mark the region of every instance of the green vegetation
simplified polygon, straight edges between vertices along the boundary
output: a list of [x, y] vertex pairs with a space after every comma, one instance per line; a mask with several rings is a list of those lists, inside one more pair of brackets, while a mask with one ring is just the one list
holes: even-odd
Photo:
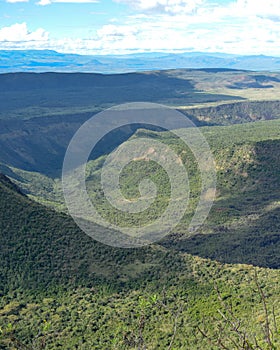
[[[164, 246], [208, 258], [212, 258], [229, 263], [247, 263], [267, 267], [279, 268], [280, 264], [278, 251], [280, 242], [279, 237], [279, 188], [280, 120], [271, 120], [239, 125], [218, 127], [205, 127], [201, 128], [210, 145], [216, 162], [217, 176], [217, 194], [215, 203], [205, 224], [193, 235], [188, 234], [188, 223], [194, 212], [200, 192], [200, 179], [197, 166], [193, 156], [172, 133], [159, 133], [139, 129], [133, 137], [150, 137], [169, 145], [182, 159], [187, 168], [190, 184], [190, 201], [187, 212], [182, 222], [174, 229], [173, 234], [163, 241]], [[106, 156], [102, 157], [88, 163], [88, 172], [87, 185], [89, 193], [103, 216], [110, 221], [120, 224], [138, 225], [154, 219], [163, 212], [169, 199], [169, 182], [164, 171], [152, 162], [140, 161], [129, 163], [122, 172], [121, 185], [124, 197], [135, 199], [139, 196], [138, 183], [144, 178], [150, 178], [158, 187], [158, 195], [153, 206], [143, 213], [133, 215], [120, 212], [111, 206], [105, 198], [100, 181], [101, 168]], [[62, 211], [66, 210], [63, 200], [61, 185], [58, 179], [53, 180], [38, 173], [32, 173], [9, 167], [10, 172], [9, 176], [32, 198], [44, 204]]]
[[[168, 350], [274, 350], [280, 348], [280, 306], [278, 300], [280, 292], [280, 240], [279, 236], [280, 192], [280, 123], [277, 96], [279, 85], [279, 74], [229, 71], [193, 71], [180, 70], [175, 71], [109, 76], [79, 74], [70, 76], [53, 74], [31, 75], [2, 75], [0, 79], [6, 83], [0, 98], [4, 111], [0, 117], [0, 174], [0, 196], [0, 349], [7, 350], [25, 349]], [[147, 137], [164, 143], [179, 155], [188, 172], [190, 187], [190, 202], [184, 218], [171, 234], [156, 244], [138, 249], [111, 248], [95, 241], [82, 232], [66, 213], [59, 176], [66, 147], [74, 132], [91, 114], [114, 103], [141, 100], [165, 103], [181, 109], [197, 123], [208, 141], [215, 158], [217, 174], [217, 197], [208, 218], [195, 234], [188, 232], [188, 225], [196, 207], [201, 188], [197, 162], [190, 150], [173, 133], [144, 130], [142, 124], [117, 131], [102, 143], [87, 165], [87, 188], [99, 211], [106, 219], [119, 224], [140, 225], [156, 218], [164, 211], [170, 196], [170, 184], [166, 172], [154, 162], [141, 159], [128, 163], [121, 173], [120, 183], [123, 196], [133, 200], [140, 198], [139, 183], [142, 179], [151, 179], [157, 186], [158, 192], [154, 203], [149, 210], [136, 215], [126, 215], [115, 209], [105, 198], [101, 184], [101, 169], [108, 153], [121, 142], [134, 138]], [[105, 228], [92, 224], [97, 234], [105, 234]], [[185, 129], [186, 137], [191, 133], [192, 129]], [[254, 101], [262, 93], [262, 101]]]
[[[98, 244], [78, 230], [69, 218], [37, 204], [24, 197], [11, 182], [2, 176], [0, 181], [1, 245], [1, 273], [0, 344], [3, 349], [137, 349], [141, 346], [150, 349], [166, 349], [171, 344], [171, 349], [219, 349], [219, 346], [209, 346], [208, 340], [201, 335], [199, 328], [206, 330], [210, 336], [215, 338], [216, 332], [223, 320], [221, 314], [229, 311], [224, 304], [231, 305], [236, 317], [240, 320], [242, 329], [247, 331], [249, 339], [254, 343], [254, 336], [263, 349], [273, 349], [268, 347], [262, 330], [265, 320], [265, 313], [259, 293], [256, 289], [253, 267], [242, 265], [226, 265], [178, 253], [156, 246], [138, 249], [114, 249]], [[279, 270], [257, 269], [259, 283], [266, 294], [271, 324], [273, 325], [273, 314], [279, 320], [280, 309], [276, 299], [280, 291]], [[279, 337], [273, 329], [273, 343], [279, 347]], [[226, 335], [230, 328], [228, 324], [224, 336], [224, 342], [230, 346], [230, 341]]]
[[245, 123], [258, 121], [261, 120], [265, 120], [278, 119], [280, 116], [280, 101], [244, 101], [246, 102], [226, 103], [210, 107], [192, 108], [194, 107], [184, 108], [180, 111], [184, 113], [190, 118], [193, 118], [196, 124], [200, 124], [205, 125], [209, 124], [218, 125], [228, 125]]
[[[45, 73], [39, 74], [24, 73], [0, 74], [0, 102], [1, 106], [0, 119], [0, 163], [28, 171], [41, 173], [53, 178], [60, 177], [63, 159], [67, 147], [72, 137], [79, 127], [89, 118], [96, 113], [113, 105], [129, 102], [145, 101], [164, 104], [182, 111], [199, 126], [226, 125], [259, 120], [279, 118], [279, 96], [280, 86], [278, 73], [265, 73], [211, 69], [209, 70], [175, 70], [113, 75], [89, 74], [76, 73], [72, 74]], [[142, 126], [134, 127], [125, 127], [112, 135], [101, 144], [97, 152], [91, 156], [93, 160], [110, 151], [133, 135], [137, 128]]]
[[183, 105], [221, 101], [242, 100], [236, 91], [236, 96], [228, 96], [221, 93], [217, 94], [208, 93], [196, 88], [195, 81], [186, 77], [177, 76], [176, 71], [166, 71], [156, 72], [116, 74], [107, 75], [88, 73], [74, 73], [70, 74], [64, 73], [9, 73], [0, 75], [0, 101], [2, 108], [0, 115], [0, 120], [15, 119], [31, 119], [37, 117], [68, 115], [73, 113], [78, 114], [88, 111], [95, 112], [113, 105], [128, 102], [144, 101], [162, 103], [170, 105]]

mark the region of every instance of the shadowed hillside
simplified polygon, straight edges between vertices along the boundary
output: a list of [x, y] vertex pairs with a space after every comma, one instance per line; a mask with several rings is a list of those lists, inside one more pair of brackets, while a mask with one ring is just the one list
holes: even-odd
[[[196, 201], [200, 192], [199, 173], [194, 159], [189, 150], [185, 149], [183, 144], [170, 133], [164, 132], [155, 132], [139, 129], [133, 137], [150, 137], [171, 146], [174, 151], [182, 158], [188, 170], [191, 192], [191, 201], [185, 216], [182, 221], [169, 237], [164, 240], [163, 244], [169, 248], [175, 248], [181, 251], [230, 263], [245, 263], [274, 268], [280, 268], [279, 253], [280, 248], [279, 231], [279, 200], [280, 148], [279, 120], [272, 120], [231, 126], [211, 127], [201, 128], [210, 145], [216, 162], [217, 178], [217, 195], [214, 205], [206, 222], [193, 237], [187, 236], [189, 219], [194, 213]], [[137, 214], [130, 218], [119, 213], [108, 203], [100, 186], [100, 180], [101, 168], [106, 156], [102, 156], [94, 161], [89, 161], [87, 184], [90, 194], [102, 213], [108, 219], [120, 222], [128, 220], [132, 220], [131, 224], [138, 225], [160, 213], [167, 205], [170, 193], [170, 189], [164, 173], [156, 166], [147, 162], [135, 162], [135, 169], [132, 165], [125, 168], [121, 178], [121, 186], [127, 198], [137, 198], [139, 181], [144, 177], [148, 177], [159, 186], [159, 195], [149, 212]], [[2, 165], [0, 169], [17, 183], [24, 192], [44, 204], [55, 207], [62, 211], [66, 210], [62, 194], [60, 179], [53, 179], [38, 173], [24, 171]], [[192, 130], [185, 130], [186, 134]]]
[[[8, 179], [1, 174], [0, 179], [0, 242], [1, 246], [0, 289], [1, 298], [0, 303], [0, 349], [90, 349], [97, 350], [106, 348], [120, 350], [137, 349], [137, 344], [143, 342], [152, 349], [160, 349], [172, 344], [181, 350], [190, 349], [195, 350], [206, 349], [209, 343], [198, 330], [204, 317], [203, 329], [213, 338], [212, 350], [220, 350], [216, 329], [223, 322], [217, 310], [221, 308], [227, 312], [219, 298], [233, 305], [235, 317], [242, 321], [242, 330], [246, 331], [248, 341], [253, 341], [257, 337], [259, 344], [266, 345], [262, 324], [265, 314], [255, 287], [253, 267], [243, 265], [224, 265], [166, 250], [155, 246], [134, 250], [108, 248], [94, 241], [79, 231], [69, 218], [39, 205], [24, 197]], [[258, 278], [263, 289], [268, 295], [268, 311], [271, 315], [279, 315], [279, 309], [276, 297], [279, 293], [279, 271], [257, 269]], [[230, 347], [232, 337], [238, 343], [238, 337], [226, 323], [222, 341]], [[273, 342], [276, 346], [280, 343], [276, 331]], [[139, 337], [139, 322], [144, 325]], [[215, 290], [215, 285], [219, 287], [219, 295]], [[273, 314], [271, 305], [275, 305]], [[174, 331], [174, 321], [177, 325]]]
[[[79, 230], [70, 217], [56, 212], [32, 201], [22, 194], [16, 186], [5, 176], [0, 175], [0, 244], [1, 248], [0, 255], [1, 264], [0, 271], [0, 293], [6, 292], [11, 289], [21, 288], [25, 289], [52, 288], [58, 283], [62, 285], [95, 285], [102, 282], [114, 286], [117, 290], [124, 281], [137, 284], [141, 282], [143, 274], [149, 269], [151, 275], [160, 276], [159, 271], [165, 268], [165, 261], [169, 253], [158, 248], [128, 249], [117, 249], [100, 244]], [[137, 271], [127, 271], [126, 266], [137, 262]], [[171, 255], [169, 263], [173, 261], [175, 265], [180, 263], [181, 259]], [[105, 233], [104, 228], [96, 226], [96, 231], [101, 230]]]
[[[182, 70], [142, 73], [132, 73], [113, 75], [78, 73], [69, 74], [63, 73], [22, 73], [0, 74], [0, 149], [0, 162], [6, 165], [30, 171], [36, 171], [54, 177], [60, 176], [65, 151], [73, 135], [82, 124], [93, 115], [110, 106], [127, 102], [146, 101], [166, 104], [177, 108], [183, 112], [198, 126], [209, 125], [227, 125], [259, 120], [279, 118], [279, 101], [242, 101], [248, 96], [263, 96], [259, 88], [228, 89], [228, 85], [234, 85], [241, 81], [250, 85], [252, 81], [261, 84], [263, 89], [276, 96], [279, 80], [275, 74], [262, 74], [249, 72], [208, 69], [209, 70]], [[110, 151], [131, 136], [140, 125], [125, 127], [104, 139], [92, 156], [94, 158]], [[214, 107], [194, 108], [193, 105], [208, 105], [214, 103]], [[268, 83], [273, 88], [265, 88]], [[240, 102], [227, 103], [232, 100]]]

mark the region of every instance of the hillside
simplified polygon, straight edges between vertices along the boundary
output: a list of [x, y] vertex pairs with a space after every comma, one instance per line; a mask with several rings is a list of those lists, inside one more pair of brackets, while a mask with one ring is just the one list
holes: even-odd
[[[279, 230], [279, 203], [280, 191], [279, 184], [280, 120], [271, 120], [230, 126], [204, 127], [200, 129], [208, 141], [215, 159], [217, 174], [217, 194], [214, 205], [206, 222], [194, 236], [190, 237], [186, 235], [190, 218], [194, 213], [197, 197], [199, 193], [199, 174], [193, 158], [188, 150], [170, 133], [159, 133], [139, 129], [132, 138], [150, 137], [171, 146], [173, 150], [182, 157], [188, 170], [191, 187], [191, 200], [187, 212], [180, 225], [175, 228], [172, 235], [163, 242], [164, 246], [203, 257], [216, 259], [228, 263], [247, 263], [259, 266], [280, 268], [279, 251], [280, 247]], [[164, 175], [161, 170], [153, 165], [139, 162], [134, 166], [127, 167], [122, 178], [123, 191], [129, 197], [137, 197], [138, 185], [143, 176], [150, 177], [152, 165], [153, 173], [151, 179], [160, 186], [160, 195], [149, 212], [130, 217], [118, 212], [104, 200], [104, 195], [100, 186], [100, 170], [104, 161], [104, 156], [93, 161], [89, 162], [87, 184], [89, 192], [102, 214], [108, 219], [114, 217], [119, 223], [130, 221], [137, 225], [155, 217], [165, 206], [169, 198], [168, 181], [164, 181]], [[20, 186], [24, 192], [43, 204], [65, 211], [60, 179], [53, 179], [39, 173], [24, 171], [17, 168], [2, 165], [0, 169], [4, 172]], [[186, 134], [191, 131], [186, 130]]]
[[[262, 329], [265, 315], [261, 300], [256, 288], [258, 282], [266, 292], [270, 320], [273, 322], [272, 305], [274, 305], [274, 315], [278, 321], [280, 310], [276, 303], [279, 292], [279, 271], [257, 269], [257, 282], [252, 267], [243, 265], [226, 265], [172, 252], [156, 246], [134, 250], [108, 248], [93, 241], [78, 230], [69, 218], [39, 205], [24, 197], [14, 185], [2, 175], [0, 181], [1, 296], [0, 307], [0, 345], [2, 349], [104, 349], [136, 349], [143, 343], [150, 349], [164, 349], [170, 345], [182, 350], [207, 348], [208, 340], [203, 337], [197, 328], [202, 327], [213, 340], [212, 350], [220, 349], [215, 327], [223, 322], [218, 310], [228, 313], [226, 304], [232, 304], [235, 316], [242, 321], [242, 330], [248, 332], [248, 340], [255, 341], [264, 346], [265, 338]], [[224, 344], [230, 346], [231, 340], [227, 337], [231, 324], [226, 324], [222, 335]], [[277, 347], [280, 340], [275, 333], [272, 340]], [[233, 332], [232, 337], [238, 342], [238, 335]], [[178, 330], [174, 331], [174, 321], [176, 323]], [[214, 285], [218, 286], [219, 292], [215, 291]], [[139, 321], [142, 325], [139, 332]], [[205, 322], [200, 321], [205, 317]]]
[[[280, 78], [277, 73], [267, 73], [226, 70], [203, 70], [179, 70], [111, 75], [77, 73], [73, 74], [46, 73], [38, 74], [26, 73], [0, 74], [0, 103], [1, 107], [0, 116], [0, 163], [25, 170], [39, 172], [54, 178], [60, 176], [63, 158], [67, 147], [73, 135], [82, 124], [93, 115], [112, 105], [128, 102], [146, 101], [165, 104], [182, 111], [198, 126], [226, 125], [279, 118], [279, 106]], [[133, 125], [118, 130], [112, 135], [104, 139], [100, 146], [92, 156], [93, 159], [110, 151], [122, 142], [128, 139], [141, 125]]]
[[[200, 176], [193, 155], [172, 134], [164, 133], [147, 132], [143, 130], [138, 131], [134, 137], [150, 137], [168, 145], [179, 154], [188, 170], [190, 186], [190, 202], [186, 213], [182, 221], [164, 241], [164, 246], [204, 257], [210, 258], [229, 263], [245, 263], [268, 267], [279, 268], [280, 264], [279, 256], [280, 244], [280, 238], [279, 234], [280, 226], [279, 214], [280, 182], [280, 124], [279, 120], [224, 127], [209, 127], [201, 128], [210, 145], [216, 163], [217, 179], [217, 192], [215, 202], [205, 223], [193, 236], [188, 233], [188, 225], [194, 213], [200, 190]], [[124, 195], [128, 198], [137, 198], [139, 182], [145, 177], [150, 178], [158, 187], [159, 192], [154, 204], [149, 211], [138, 215], [124, 215], [115, 210], [104, 198], [99, 182], [102, 159], [98, 162], [92, 163], [87, 185], [90, 193], [101, 213], [108, 219], [113, 217], [120, 224], [131, 221], [136, 225], [140, 225], [157, 217], [165, 207], [170, 195], [167, 181], [163, 172], [148, 162], [136, 162], [135, 166], [131, 165], [126, 167], [120, 180]], [[185, 130], [186, 140], [188, 134], [191, 130]]]
[[[234, 96], [228, 96], [223, 94], [205, 93], [195, 86], [196, 81], [206, 76], [208, 72], [182, 71], [174, 71], [157, 71], [137, 73], [113, 74], [77, 73], [55, 73], [51, 72], [39, 73], [14, 73], [0, 74], [0, 101], [2, 106], [0, 119], [29, 119], [35, 117], [88, 112], [92, 113], [116, 104], [141, 101], [161, 103], [171, 105], [184, 105], [208, 102], [216, 102], [222, 100], [229, 101], [234, 99], [243, 100], [238, 95], [239, 91], [235, 89]], [[251, 74], [237, 71], [227, 72], [222, 70], [220, 78], [231, 78], [232, 74], [246, 76]], [[215, 77], [215, 73], [210, 71], [208, 75]], [[277, 86], [277, 81], [273, 82]]]
[[223, 262], [240, 263], [245, 263], [276, 268], [280, 267], [279, 255], [280, 245], [280, 222], [279, 218], [280, 210], [279, 202], [280, 194], [280, 167], [280, 126], [279, 121], [268, 121], [245, 125], [215, 128], [206, 128], [204, 133], [207, 138], [214, 153], [217, 171], [217, 194], [215, 203], [205, 224], [197, 235], [187, 238], [184, 234], [184, 229], [178, 230], [167, 246], [176, 246], [178, 250], [205, 257], [216, 259]]
[[[56, 212], [32, 201], [21, 193], [19, 189], [7, 178], [1, 174], [0, 179], [0, 229], [1, 249], [0, 253], [1, 265], [1, 271], [0, 290], [2, 294], [12, 289], [22, 288], [27, 290], [47, 287], [51, 289], [58, 283], [62, 286], [73, 285], [94, 285], [101, 280], [105, 283], [108, 276], [108, 284], [113, 284], [117, 290], [119, 284], [130, 276], [130, 271], [126, 274], [124, 270], [126, 265], [137, 261], [138, 273], [134, 277], [141, 281], [141, 274], [147, 267], [151, 270], [163, 261], [166, 253], [162, 250], [152, 248], [135, 250], [124, 250], [111, 248], [94, 241], [77, 228], [72, 219], [65, 215]], [[96, 226], [96, 230], [104, 230], [103, 228]]]
[[[218, 350], [222, 349], [273, 350], [280, 348], [280, 308], [278, 300], [280, 293], [280, 219], [280, 177], [280, 122], [279, 105], [280, 77], [278, 73], [238, 71], [223, 69], [181, 70], [110, 75], [90, 74], [24, 73], [0, 74], [0, 247], [0, 349], [7, 350], [71, 349], [116, 350]], [[137, 159], [126, 166], [120, 177], [122, 195], [133, 200], [139, 198], [139, 182], [148, 178], [158, 185], [159, 191], [151, 211], [131, 215], [119, 212], [105, 199], [101, 179], [101, 170], [107, 154], [121, 143], [143, 137], [164, 143], [179, 155], [188, 172], [190, 187], [190, 201], [184, 218], [170, 235], [156, 244], [138, 249], [124, 249], [108, 247], [90, 238], [77, 227], [72, 219], [67, 215], [61, 187], [61, 168], [67, 146], [76, 130], [91, 116], [103, 109], [117, 103], [141, 101], [142, 97], [151, 102], [164, 103], [187, 114], [201, 130], [208, 142], [215, 158], [217, 175], [217, 196], [207, 220], [195, 233], [189, 232], [188, 225], [195, 210], [201, 188], [201, 184], [197, 161], [191, 151], [173, 133], [145, 129], [145, 125], [137, 124], [116, 130], [103, 139], [88, 161], [86, 186], [92, 200], [96, 201], [98, 210], [108, 220], [118, 224], [142, 225], [159, 216], [168, 204], [171, 189], [166, 173], [155, 162]], [[109, 232], [103, 227], [90, 223], [99, 236]], [[189, 128], [182, 131], [187, 138], [194, 131]], [[117, 239], [117, 231], [109, 233]]]

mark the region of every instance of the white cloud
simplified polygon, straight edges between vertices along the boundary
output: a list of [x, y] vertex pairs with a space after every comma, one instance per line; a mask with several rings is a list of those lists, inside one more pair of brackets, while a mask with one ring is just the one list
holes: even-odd
[[276, 0], [237, 0], [237, 1], [233, 3], [230, 7], [230, 9], [234, 10], [234, 14], [236, 15], [251, 16], [263, 16], [280, 15], [280, 2]]
[[17, 23], [8, 27], [4, 27], [0, 29], [0, 42], [19, 42], [40, 41], [47, 41], [48, 39], [48, 34], [44, 29], [40, 28], [32, 32], [28, 30], [26, 23]]
[[103, 40], [104, 39], [110, 39], [125, 38], [129, 36], [133, 36], [138, 34], [138, 30], [136, 27], [130, 26], [122, 26], [110, 24], [111, 25], [105, 25], [100, 29], [97, 32], [98, 37]]
[[[53, 36], [49, 38], [48, 33], [43, 29], [38, 29], [32, 32], [28, 31], [26, 24], [17, 24], [13, 26], [0, 29], [0, 35], [1, 47], [18, 48], [30, 48], [53, 49], [58, 51], [89, 54], [119, 54], [131, 52], [152, 51], [195, 51], [222, 52], [246, 54], [257, 54], [261, 53], [280, 56], [279, 40], [280, 34], [280, 23], [277, 19], [278, 13], [280, 19], [280, 2], [273, 0], [266, 0], [266, 4], [262, 1], [254, 0], [239, 0], [228, 2], [223, 5], [219, 5], [204, 1], [202, 5], [198, 6], [201, 1], [173, 0], [113, 0], [121, 2], [133, 3], [139, 10], [132, 15], [120, 18], [116, 18], [101, 27], [94, 32], [89, 27], [86, 35], [78, 40], [70, 37], [58, 40]], [[184, 12], [176, 13], [176, 6], [180, 6], [185, 3], [189, 3], [189, 7], [185, 8]], [[65, 1], [65, 0], [40, 0], [46, 4]], [[68, 0], [77, 2], [80, 0]], [[166, 6], [173, 6], [172, 9]]]
[[53, 3], [97, 3], [100, 1], [96, 0], [41, 0], [36, 4], [43, 6], [49, 5]]
[[224, 5], [218, 4], [213, 0], [112, 0], [118, 3], [122, 3], [127, 4], [137, 10], [144, 12], [152, 12], [175, 14], [193, 13], [194, 15], [198, 11], [202, 11], [212, 9], [215, 14], [234, 16], [240, 17], [241, 16], [276, 16], [280, 15], [280, 1], [276, 0], [246, 0], [224, 1]]
[[11, 3], [25, 2], [29, 2], [29, 0], [6, 0], [6, 2]]
[[115, 2], [128, 4], [139, 10], [144, 11], [151, 11], [155, 12], [175, 14], [184, 13], [190, 13], [197, 9], [199, 5], [201, 5], [205, 0], [133, 0], [135, 1], [127, 0], [114, 0]]
[[[210, 2], [203, 2], [203, 6], [199, 6], [197, 1], [189, 2], [191, 8], [198, 6], [195, 12], [186, 12], [175, 13], [174, 7], [170, 14], [165, 7], [157, 13], [150, 13], [151, 8], [160, 10], [159, 5], [167, 4], [169, 0], [135, 0], [134, 2], [126, 0], [114, 0], [120, 2], [124, 2], [137, 5], [139, 10], [138, 14], [128, 17], [120, 24], [108, 25], [99, 30], [97, 34], [101, 49], [105, 52], [124, 52], [135, 49], [141, 51], [147, 50], [154, 51], [191, 51], [224, 52], [246, 54], [268, 54], [280, 56], [280, 51], [278, 42], [280, 35], [280, 21], [271, 20], [272, 13], [277, 15], [280, 2], [273, 0], [267, 0], [267, 7], [265, 1], [251, 0], [240, 0], [229, 2], [221, 6]], [[184, 1], [170, 1], [169, 6], [178, 4]]]

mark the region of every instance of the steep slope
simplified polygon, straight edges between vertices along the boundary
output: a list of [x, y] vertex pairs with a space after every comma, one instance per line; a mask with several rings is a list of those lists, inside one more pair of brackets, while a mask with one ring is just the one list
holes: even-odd
[[[72, 220], [67, 216], [56, 212], [32, 201], [21, 193], [17, 187], [1, 174], [0, 179], [0, 244], [1, 248], [0, 255], [1, 264], [0, 271], [0, 289], [2, 293], [12, 289], [22, 288], [27, 289], [38, 289], [46, 287], [52, 288], [58, 283], [62, 285], [94, 285], [103, 282], [117, 287], [127, 279], [131, 279], [131, 283], [137, 278], [140, 282], [142, 273], [149, 269], [151, 274], [157, 273], [159, 266], [165, 267], [164, 259], [168, 253], [161, 249], [153, 247], [136, 250], [132, 249], [116, 249], [105, 246], [95, 241], [79, 230]], [[126, 271], [126, 266], [137, 261], [137, 271]], [[104, 230], [103, 228], [96, 226], [96, 230]]]
[[[228, 127], [209, 127], [201, 129], [209, 143], [215, 159], [217, 174], [217, 196], [209, 216], [205, 223], [193, 237], [188, 237], [188, 223], [196, 208], [195, 203], [200, 190], [200, 175], [190, 151], [186, 150], [183, 144], [171, 134], [150, 132], [139, 130], [134, 137], [149, 137], [165, 143], [180, 155], [188, 170], [191, 189], [191, 200], [186, 215], [164, 244], [170, 247], [193, 254], [216, 259], [224, 262], [247, 263], [256, 265], [276, 268], [280, 267], [279, 253], [280, 249], [280, 238], [279, 234], [280, 226], [279, 206], [280, 190], [280, 121], [276, 120]], [[129, 217], [136, 225], [143, 223], [153, 212], [157, 213], [164, 208], [170, 196], [168, 182], [164, 180], [164, 173], [148, 162], [135, 162], [135, 167], [129, 165], [122, 174], [121, 181], [123, 193], [129, 198], [138, 198], [138, 184], [144, 177], [148, 177], [159, 186], [159, 195], [150, 212]], [[103, 162], [102, 158], [89, 164], [91, 169], [88, 179], [88, 189], [96, 203], [100, 203], [100, 211], [108, 219], [113, 216], [116, 221], [128, 220], [105, 201], [100, 184], [101, 167]], [[186, 130], [186, 137], [191, 130]]]
[[[274, 314], [277, 320], [280, 310], [276, 301], [280, 291], [279, 271], [257, 269], [257, 280], [252, 267], [243, 265], [231, 266], [183, 255], [154, 246], [136, 250], [112, 249], [98, 244], [80, 232], [69, 218], [36, 204], [21, 194], [17, 187], [1, 174], [0, 179], [0, 224], [1, 256], [0, 345], [1, 349], [115, 349], [120, 350], [137, 349], [141, 343], [152, 349], [166, 349], [170, 344], [181, 350], [196, 350], [208, 347], [209, 341], [198, 332], [201, 326], [213, 341], [211, 349], [218, 350], [220, 336], [226, 346], [231, 347], [231, 339], [239, 343], [238, 334], [233, 332], [230, 324], [225, 323], [223, 333], [219, 334], [217, 330], [223, 322], [218, 310], [222, 310], [230, 318], [236, 317], [241, 322], [240, 331], [245, 332], [249, 342], [253, 342], [255, 338], [262, 347], [266, 344], [263, 326], [266, 315], [256, 286], [257, 282], [268, 295], [266, 301], [272, 326]], [[279, 336], [273, 331], [272, 341], [276, 348], [279, 344]], [[226, 305], [231, 305], [234, 315], [230, 315]], [[271, 306], [275, 305], [273, 314]]]
[[[101, 110], [116, 104], [140, 101], [154, 102], [174, 105], [208, 101], [231, 100], [235, 97], [204, 93], [197, 89], [191, 79], [177, 77], [166, 72], [152, 72], [148, 73], [136, 73], [113, 75], [108, 75], [79, 73], [67, 74], [50, 73], [34, 74], [28, 73], [0, 74], [0, 103], [1, 107], [0, 116], [0, 162], [9, 165], [31, 171], [37, 171], [52, 176], [59, 176], [65, 151], [72, 137], [79, 127], [88, 119]], [[123, 128], [104, 141], [96, 155], [100, 155], [125, 140], [137, 129], [133, 126]]]
[[[172, 235], [164, 242], [165, 246], [189, 253], [230, 263], [247, 263], [261, 266], [280, 268], [279, 253], [280, 249], [279, 226], [280, 168], [280, 120], [275, 120], [223, 127], [211, 127], [201, 128], [210, 145], [216, 162], [217, 178], [217, 195], [214, 205], [206, 222], [194, 236], [189, 239], [186, 235], [188, 228], [188, 223], [195, 210], [195, 200], [199, 193], [199, 174], [194, 160], [189, 151], [187, 156], [183, 145], [171, 134], [138, 130], [134, 137], [150, 137], [171, 146], [175, 152], [181, 156], [187, 166], [191, 187], [191, 194], [192, 198], [186, 215], [180, 225], [175, 228]], [[65, 210], [60, 179], [51, 179], [38, 173], [32, 173], [1, 165], [0, 168], [23, 189], [25, 193], [40, 202], [61, 210]], [[96, 204], [100, 203], [100, 212], [108, 219], [113, 218], [119, 222], [129, 220], [135, 224], [141, 224], [149, 217], [149, 213], [137, 215], [132, 217], [121, 215], [105, 200], [100, 183], [101, 168], [105, 158], [102, 157], [88, 163], [89, 170], [87, 183], [89, 192]], [[145, 176], [149, 177], [151, 173], [150, 164], [136, 162], [136, 168], [127, 167], [122, 176], [122, 187], [125, 194], [129, 197], [137, 197], [139, 181]], [[151, 211], [157, 213], [165, 207], [170, 195], [168, 188], [162, 186], [169, 183], [164, 180], [164, 174], [152, 165], [152, 181], [160, 185], [161, 193]]]
[[[216, 199], [207, 220], [194, 236], [186, 236], [189, 212], [185, 217], [180, 225], [174, 229], [173, 234], [165, 240], [164, 245], [189, 253], [230, 263], [245, 263], [268, 267], [279, 268], [280, 264], [279, 254], [280, 250], [280, 185], [280, 120], [276, 120], [235, 126], [202, 128], [203, 132], [209, 143], [215, 159], [217, 175], [217, 192]], [[185, 156], [185, 164], [189, 167], [190, 182], [195, 190], [200, 191], [197, 187], [200, 176], [198, 172], [190, 167], [191, 158]], [[183, 147], [171, 137], [153, 134], [151, 136], [167, 143], [183, 156]], [[190, 206], [193, 215], [195, 207]]]
[[224, 262], [239, 263], [246, 263], [277, 268], [280, 267], [279, 253], [280, 249], [280, 207], [279, 203], [280, 197], [280, 125], [278, 121], [256, 123], [252, 125], [221, 128], [220, 132], [224, 138], [218, 138], [210, 128], [205, 133], [209, 140], [214, 153], [217, 169], [217, 198], [204, 227], [199, 234], [191, 238], [182, 237], [175, 245], [179, 250], [206, 257], [217, 259]]
[[217, 101], [222, 99], [231, 100], [235, 97], [210, 94], [205, 94], [194, 86], [194, 82], [186, 77], [183, 79], [167, 71], [163, 72], [154, 71], [153, 72], [106, 75], [90, 73], [14, 73], [0, 74], [0, 100], [2, 108], [1, 119], [14, 118], [22, 118], [27, 119], [37, 115], [53, 114], [54, 112], [63, 110], [65, 114], [73, 109], [90, 109], [94, 111], [97, 107], [102, 108], [116, 104], [139, 101], [154, 102], [170, 104], [181, 104]]
[[[72, 137], [80, 126], [93, 115], [104, 109], [116, 104], [141, 101], [161, 103], [178, 108], [199, 126], [208, 125], [224, 125], [279, 118], [279, 109], [278, 92], [280, 88], [280, 79], [277, 73], [265, 73], [219, 70], [181, 70], [110, 75], [78, 73], [69, 74], [63, 73], [46, 73], [38, 74], [26, 73], [0, 74], [0, 163], [30, 171], [39, 172], [52, 177], [60, 176], [63, 159], [67, 147]], [[104, 140], [99, 149], [93, 156], [93, 159], [111, 150], [116, 146], [130, 137], [139, 126], [129, 126], [117, 131]], [[193, 108], [198, 105], [204, 108]]]

